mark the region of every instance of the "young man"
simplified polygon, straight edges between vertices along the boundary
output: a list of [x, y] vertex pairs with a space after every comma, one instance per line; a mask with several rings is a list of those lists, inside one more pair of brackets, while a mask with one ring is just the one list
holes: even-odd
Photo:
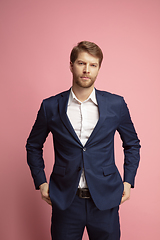
[[[42, 197], [48, 204], [52, 205], [52, 222], [51, 229], [52, 239], [57, 240], [81, 240], [85, 226], [86, 226], [90, 240], [120, 240], [119, 212], [119, 204], [130, 198], [130, 188], [134, 186], [134, 180], [139, 162], [139, 141], [129, 114], [128, 108], [122, 97], [104, 91], [100, 91], [94, 88], [94, 83], [99, 72], [103, 56], [101, 49], [95, 44], [91, 42], [83, 41], [73, 48], [70, 57], [70, 67], [73, 77], [72, 89], [44, 100], [41, 105], [38, 115], [27, 142], [27, 159], [34, 181], [36, 189], [40, 189]], [[51, 175], [49, 186], [46, 180], [44, 169], [44, 163], [42, 155], [42, 147], [50, 131], [53, 135], [55, 161], [53, 171]], [[114, 156], [114, 135], [117, 130], [123, 142], [124, 154], [124, 174], [123, 183], [115, 163]]]

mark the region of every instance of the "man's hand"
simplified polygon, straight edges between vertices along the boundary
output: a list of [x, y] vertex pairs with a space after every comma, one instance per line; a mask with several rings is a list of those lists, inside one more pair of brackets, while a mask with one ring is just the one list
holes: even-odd
[[130, 184], [126, 182], [122, 183], [124, 184], [124, 189], [121, 201], [121, 204], [127, 200], [131, 199], [130, 198], [130, 194], [131, 184]]
[[42, 199], [48, 203], [50, 205], [52, 205], [49, 195], [49, 187], [48, 183], [44, 183], [39, 186], [39, 187], [41, 194]]

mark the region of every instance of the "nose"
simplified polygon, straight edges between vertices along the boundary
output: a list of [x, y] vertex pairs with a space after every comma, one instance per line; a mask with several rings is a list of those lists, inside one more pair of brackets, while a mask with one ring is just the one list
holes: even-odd
[[85, 73], [89, 73], [89, 71], [90, 73], [89, 66], [87, 63], [84, 67], [83, 72]]

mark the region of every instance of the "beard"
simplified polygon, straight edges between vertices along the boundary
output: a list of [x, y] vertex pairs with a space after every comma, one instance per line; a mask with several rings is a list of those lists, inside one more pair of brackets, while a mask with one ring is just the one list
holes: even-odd
[[[90, 88], [94, 83], [96, 79], [96, 76], [95, 78], [91, 78], [90, 76], [85, 75], [83, 76], [73, 76], [73, 79], [74, 83], [80, 87], [85, 88]], [[86, 79], [86, 80], [81, 77], [86, 77], [90, 79]]]

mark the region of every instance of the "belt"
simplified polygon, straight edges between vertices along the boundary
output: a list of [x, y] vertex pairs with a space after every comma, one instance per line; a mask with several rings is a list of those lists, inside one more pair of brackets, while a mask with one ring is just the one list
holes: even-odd
[[81, 198], [91, 198], [91, 196], [88, 188], [78, 188], [76, 195], [77, 195]]

